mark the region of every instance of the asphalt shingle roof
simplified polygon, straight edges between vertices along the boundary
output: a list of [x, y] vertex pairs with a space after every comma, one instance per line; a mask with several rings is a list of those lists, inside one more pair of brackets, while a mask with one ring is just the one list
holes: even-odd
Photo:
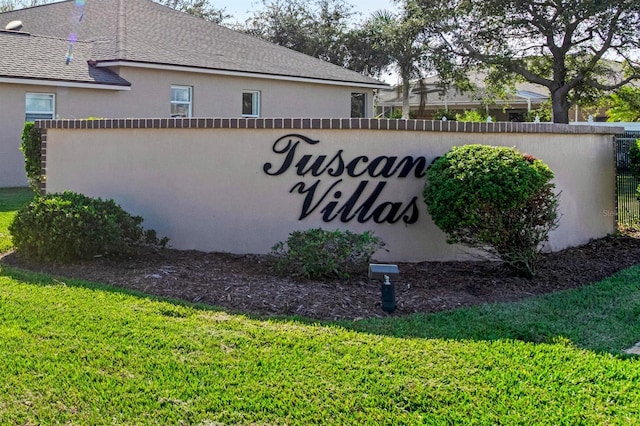
[[[113, 61], [182, 66], [196, 68], [297, 78], [326, 80], [359, 85], [385, 86], [380, 81], [329, 63], [195, 17], [158, 4], [150, 0], [104, 0], [87, 2], [82, 7], [72, 0], [0, 14], [0, 29], [12, 20], [20, 20], [24, 23], [23, 32], [56, 38], [66, 41], [71, 34], [77, 34], [78, 40], [92, 46], [91, 57], [100, 63]], [[28, 45], [35, 53], [42, 54], [42, 50], [35, 50], [34, 46]]]
[[72, 59], [67, 62], [67, 55], [69, 51], [69, 42], [61, 39], [0, 31], [0, 77], [46, 80], [125, 86], [129, 86], [131, 84], [108, 69], [104, 68], [96, 68], [89, 65], [88, 61], [91, 57], [92, 47], [91, 43], [78, 42], [73, 45], [72, 52]]

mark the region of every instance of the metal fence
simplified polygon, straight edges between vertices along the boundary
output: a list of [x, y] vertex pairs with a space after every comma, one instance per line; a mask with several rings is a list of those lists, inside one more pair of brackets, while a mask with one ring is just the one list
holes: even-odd
[[629, 162], [629, 151], [633, 143], [640, 138], [640, 131], [628, 131], [623, 134], [616, 137], [617, 145], [616, 159], [617, 169], [618, 224], [631, 224], [640, 222], [640, 205], [636, 193], [636, 189], [640, 183], [640, 179], [635, 178], [631, 173]]

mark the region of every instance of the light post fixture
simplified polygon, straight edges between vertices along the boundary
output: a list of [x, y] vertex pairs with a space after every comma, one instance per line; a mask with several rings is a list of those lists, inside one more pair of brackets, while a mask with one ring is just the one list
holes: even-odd
[[396, 308], [395, 291], [395, 287], [390, 278], [396, 279], [399, 275], [399, 271], [397, 265], [389, 264], [369, 264], [369, 270], [368, 275], [370, 279], [378, 280], [382, 281], [381, 288], [381, 292], [382, 308], [384, 312], [390, 313], [394, 312]]

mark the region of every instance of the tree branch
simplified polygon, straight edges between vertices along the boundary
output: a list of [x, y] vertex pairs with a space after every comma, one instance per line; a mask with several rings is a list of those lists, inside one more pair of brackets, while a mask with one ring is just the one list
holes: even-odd
[[553, 80], [547, 79], [534, 73], [514, 60], [509, 60], [505, 63], [503, 58], [483, 54], [472, 46], [467, 41], [462, 41], [461, 43], [466, 51], [467, 51], [469, 56], [478, 61], [492, 65], [496, 65], [504, 67], [510, 71], [520, 75], [530, 82], [533, 83], [539, 84], [546, 87], [551, 88], [554, 84]]
[[623, 86], [632, 81], [640, 80], [640, 74], [634, 74], [613, 85], [608, 85], [600, 83], [594, 80], [584, 80], [584, 83], [594, 88], [606, 91], [612, 91], [617, 89]]

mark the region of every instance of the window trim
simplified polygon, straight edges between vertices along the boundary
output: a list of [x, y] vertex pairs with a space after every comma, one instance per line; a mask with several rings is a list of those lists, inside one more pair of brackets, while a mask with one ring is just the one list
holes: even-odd
[[[243, 90], [242, 93], [243, 97], [242, 102], [242, 117], [251, 118], [255, 118], [260, 117], [261, 109], [261, 92], [258, 90]], [[252, 114], [244, 114], [244, 94], [252, 94]]]
[[[51, 118], [36, 118], [39, 119], [55, 119], [56, 115], [56, 93], [39, 92], [25, 92], [25, 121], [34, 121], [35, 119], [30, 120], [29, 117], [30, 113], [32, 115], [36, 114], [41, 115], [46, 114], [50, 114]], [[28, 104], [27, 99], [28, 97], [33, 95], [50, 98], [52, 107], [51, 111], [33, 110], [28, 110], [27, 108]]]
[[188, 112], [186, 117], [177, 116], [170, 112], [171, 118], [191, 118], [193, 114], [193, 87], [184, 85], [175, 85], [171, 84], [171, 92], [175, 89], [187, 89], [189, 96], [189, 101], [174, 101], [171, 95], [170, 104], [171, 106], [176, 105], [188, 105]]

